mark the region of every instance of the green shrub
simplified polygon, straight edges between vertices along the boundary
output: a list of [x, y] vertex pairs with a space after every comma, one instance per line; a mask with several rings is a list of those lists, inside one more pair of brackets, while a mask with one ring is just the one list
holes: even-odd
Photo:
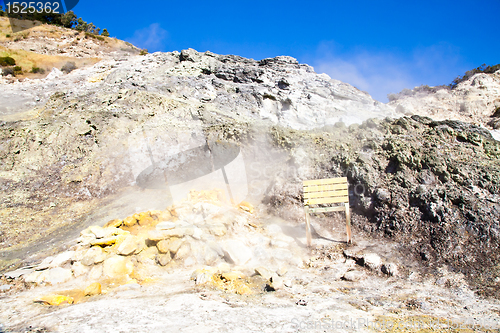
[[11, 35], [10, 34], [6, 34], [6, 38], [11, 38]]
[[13, 67], [14, 72], [17, 76], [17, 74], [22, 74], [23, 71], [21, 66], [17, 66]]
[[7, 56], [8, 57], [0, 57], [0, 66], [4, 67], [5, 66], [15, 66], [16, 64], [15, 59], [12, 58]]
[[67, 63], [63, 65], [61, 69], [61, 71], [65, 72], [67, 74], [69, 73], [77, 68], [75, 62], [65, 62]]
[[31, 72], [32, 73], [36, 73], [43, 74], [45, 73], [45, 69], [33, 66]]
[[484, 64], [482, 64], [482, 65], [474, 69], [467, 71], [463, 76], [459, 76], [453, 80], [451, 84], [449, 86], [452, 88], [456, 87], [458, 84], [469, 79], [470, 78], [474, 75], [478, 73], [483, 73], [490, 74], [494, 73], [499, 70], [500, 70], [500, 64], [494, 65], [495, 66], [491, 66]]
[[142, 55], [147, 55], [148, 54], [148, 50], [146, 49], [142, 49], [139, 54]]

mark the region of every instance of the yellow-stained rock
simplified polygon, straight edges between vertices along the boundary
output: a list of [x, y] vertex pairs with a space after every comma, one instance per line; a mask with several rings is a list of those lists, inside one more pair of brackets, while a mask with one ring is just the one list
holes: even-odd
[[48, 296], [43, 296], [39, 298], [34, 300], [35, 303], [41, 303], [45, 305], [51, 305], [58, 306], [64, 304], [73, 304], [75, 300], [71, 297], [62, 295], [46, 295]]
[[171, 238], [164, 240], [159, 241], [156, 245], [160, 253], [165, 253], [169, 252], [173, 254], [176, 254], [183, 241], [182, 239], [175, 237], [171, 237]]
[[85, 296], [92, 296], [101, 294], [101, 284], [97, 282], [94, 282], [85, 288], [84, 293]]
[[158, 222], [170, 221], [175, 218], [174, 217], [169, 210], [164, 210], [166, 211], [160, 211], [160, 212], [156, 214], [152, 214], [152, 216], [157, 216]]
[[141, 252], [138, 256], [138, 260], [141, 262], [144, 262], [150, 260], [154, 260], [159, 252], [156, 246], [151, 246], [153, 247], [148, 247]]
[[141, 217], [138, 221], [138, 224], [141, 226], [153, 226], [158, 222], [153, 217], [149, 216], [143, 216], [145, 217]]
[[254, 206], [251, 204], [245, 201], [243, 201], [237, 206], [241, 209], [245, 211], [253, 214], [254, 210]]
[[162, 266], [166, 266], [171, 260], [172, 259], [170, 254], [169, 252], [164, 254], [159, 254], [156, 256], [156, 260], [158, 264]]
[[160, 240], [156, 245], [157, 248], [159, 252], [163, 254], [169, 252], [169, 241], [167, 240]]
[[110, 237], [109, 237], [98, 239], [95, 240], [90, 242], [91, 246], [99, 246], [103, 247], [110, 246], [116, 243], [119, 236], [112, 236]]
[[118, 228], [119, 227], [123, 224], [123, 220], [119, 219], [115, 219], [108, 222], [104, 225], [105, 228], [110, 227]]
[[[129, 227], [133, 226], [137, 223], [137, 219], [131, 216], [127, 217], [123, 220], [123, 225]], [[136, 215], [135, 213], [134, 215]]]
[[131, 255], [137, 252], [138, 250], [138, 238], [132, 235], [128, 235], [118, 247], [117, 252], [118, 254], [126, 256]]
[[105, 260], [103, 264], [103, 275], [113, 279], [122, 278], [133, 273], [134, 269], [134, 266], [131, 260], [127, 257], [116, 255]]
[[222, 274], [222, 278], [226, 280], [227, 281], [232, 281], [245, 278], [245, 276], [242, 272], [238, 271], [230, 271], [232, 272], [227, 272]]

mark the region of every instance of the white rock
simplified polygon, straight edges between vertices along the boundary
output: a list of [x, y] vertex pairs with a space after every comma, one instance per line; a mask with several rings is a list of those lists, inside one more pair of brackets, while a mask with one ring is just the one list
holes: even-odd
[[75, 254], [75, 251], [65, 251], [67, 252], [63, 252], [56, 256], [51, 262], [49, 266], [52, 268], [62, 266], [72, 261]]
[[398, 274], [398, 268], [397, 264], [393, 263], [387, 263], [381, 266], [383, 267], [381, 268], [382, 272], [390, 276], [397, 276]]
[[31, 273], [24, 276], [24, 281], [28, 283], [36, 283], [38, 279], [38, 278], [42, 273], [42, 271], [35, 271]]
[[363, 255], [364, 265], [368, 268], [372, 270], [377, 271], [381, 268], [382, 264], [382, 260], [380, 256], [378, 254], [374, 253], [367, 253]]
[[364, 272], [354, 270], [352, 271], [348, 271], [348, 272], [344, 274], [343, 279], [345, 279], [347, 281], [355, 282], [360, 280], [364, 278], [365, 276]]
[[71, 268], [74, 276], [77, 277], [81, 276], [85, 274], [89, 271], [89, 268], [81, 263], [82, 262], [74, 262]]
[[252, 250], [240, 241], [234, 240], [229, 240], [225, 242], [223, 248], [224, 254], [226, 259], [233, 263], [237, 265], [243, 265], [249, 261], [252, 256]]
[[65, 282], [70, 280], [73, 276], [71, 269], [67, 269], [59, 267], [55, 267], [57, 268], [52, 268], [41, 272], [36, 281], [38, 283], [44, 283], [57, 284]]
[[90, 271], [88, 275], [88, 280], [92, 281], [96, 281], [100, 279], [103, 273], [103, 269], [102, 265], [94, 265], [90, 270]]
[[165, 221], [167, 222], [160, 222], [160, 223], [156, 225], [156, 229], [159, 230], [167, 230], [175, 228], [177, 225], [176, 223], [169, 221]]

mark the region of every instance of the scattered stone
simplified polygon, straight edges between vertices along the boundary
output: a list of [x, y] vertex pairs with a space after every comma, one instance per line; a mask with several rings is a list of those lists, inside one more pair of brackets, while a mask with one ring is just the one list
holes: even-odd
[[308, 302], [305, 300], [301, 300], [303, 299], [299, 300], [296, 302], [296, 305], [305, 306], [307, 306]]
[[52, 267], [51, 264], [54, 259], [55, 258], [51, 256], [46, 258], [40, 263], [40, 264], [36, 266], [36, 270], [44, 270]]
[[231, 262], [237, 265], [243, 265], [250, 260], [252, 256], [252, 252], [250, 248], [245, 245], [240, 241], [234, 240], [230, 240], [225, 242], [223, 249], [225, 258]]
[[108, 227], [118, 228], [119, 227], [123, 224], [123, 220], [119, 219], [115, 219], [108, 222], [104, 225], [105, 228]]
[[97, 282], [94, 282], [85, 288], [84, 293], [85, 296], [93, 296], [101, 294], [101, 284]]
[[219, 237], [223, 236], [227, 233], [227, 229], [225, 225], [223, 224], [216, 224], [208, 227], [209, 233], [215, 236]]
[[42, 271], [33, 271], [32, 273], [25, 275], [24, 276], [24, 281], [27, 283], [35, 283], [37, 282], [39, 277], [42, 273]]
[[261, 266], [261, 267], [256, 268], [255, 271], [258, 275], [262, 276], [265, 280], [270, 280], [273, 274], [271, 271], [266, 268]]
[[156, 261], [159, 265], [164, 266], [165, 266], [170, 262], [172, 258], [170, 254], [170, 252], [169, 252], [162, 254], [158, 254], [156, 257]]
[[49, 296], [44, 296], [34, 300], [35, 303], [40, 303], [46, 305], [58, 306], [64, 304], [73, 304], [75, 300], [71, 297], [62, 295], [47, 295]]
[[203, 231], [199, 228], [198, 227], [194, 227], [194, 231], [192, 235], [190, 236], [197, 240], [200, 240], [203, 234]]
[[73, 276], [71, 269], [67, 269], [59, 267], [55, 267], [57, 268], [52, 268], [41, 272], [41, 273], [38, 277], [36, 282], [40, 284], [41, 283], [49, 283], [53, 285], [69, 281]]
[[105, 247], [110, 246], [114, 244], [118, 241], [122, 239], [123, 236], [113, 236], [104, 238], [100, 239], [97, 239], [89, 243], [93, 246], [98, 246]]
[[89, 273], [88, 275], [88, 279], [92, 281], [95, 281], [100, 279], [103, 273], [103, 266], [101, 265], [96, 265], [91, 268]]
[[117, 250], [117, 253], [121, 255], [127, 256], [136, 253], [138, 249], [138, 240], [135, 236], [131, 235], [128, 235], [119, 246]]
[[137, 221], [134, 217], [130, 216], [128, 217], [126, 217], [123, 221], [123, 225], [127, 226], [128, 227], [134, 226], [137, 222]]
[[232, 281], [245, 278], [245, 276], [242, 272], [238, 271], [232, 271], [228, 272], [222, 273], [222, 278], [226, 280], [227, 281]]
[[175, 227], [177, 228], [166, 230], [153, 230], [148, 233], [148, 239], [151, 241], [156, 242], [162, 240], [167, 239], [171, 237], [176, 237], [181, 238], [185, 236], [190, 236], [194, 234], [194, 228], [190, 227]]
[[12, 285], [5, 284], [7, 285], [1, 285], [0, 288], [0, 292], [5, 292], [11, 289], [12, 287]]
[[253, 205], [245, 201], [242, 201], [239, 205], [238, 207], [242, 210], [250, 213], [253, 214], [254, 210], [254, 209]]
[[345, 273], [343, 277], [344, 280], [352, 282], [356, 282], [359, 281], [365, 277], [365, 274], [361, 271], [353, 270]]
[[383, 273], [384, 273], [390, 276], [397, 276], [398, 274], [398, 266], [394, 263], [387, 263], [383, 265], [382, 265], [381, 269]]
[[288, 279], [287, 279], [283, 281], [284, 286], [288, 288], [290, 288], [294, 285], [293, 284], [292, 280]]
[[81, 276], [85, 274], [89, 271], [89, 268], [81, 263], [82, 262], [74, 262], [71, 268], [74, 276], [77, 277]]
[[62, 266], [72, 261], [75, 254], [75, 251], [65, 251], [67, 252], [63, 252], [56, 256], [51, 262], [49, 266], [49, 267], [53, 268], [57, 267]]
[[279, 277], [277, 274], [273, 274], [270, 280], [271, 284], [271, 286], [274, 290], [278, 290], [283, 289], [283, 278]]
[[159, 230], [167, 230], [174, 229], [177, 225], [176, 223], [168, 221], [164, 221], [166, 222], [161, 222], [156, 225], [156, 229]]
[[18, 278], [22, 276], [26, 276], [30, 274], [35, 271], [35, 268], [33, 267], [25, 267], [16, 270], [4, 273], [2, 275], [9, 279], [14, 279]]
[[92, 232], [95, 236], [97, 239], [104, 238], [106, 235], [106, 233], [102, 227], [98, 226], [92, 226], [90, 227], [89, 228], [90, 232]]
[[175, 255], [175, 257], [176, 259], [181, 260], [185, 259], [189, 257], [191, 253], [191, 244], [188, 242], [183, 242], [177, 251]]
[[382, 265], [382, 261], [381, 257], [377, 254], [373, 253], [364, 253], [362, 259], [363, 257], [364, 266], [374, 271], [379, 271]]
[[164, 253], [168, 253], [169, 251], [170, 240], [161, 240], [156, 244], [157, 250], [158, 248], [159, 253], [164, 254]]
[[92, 246], [86, 253], [80, 262], [84, 265], [89, 266], [100, 263], [104, 261], [106, 257], [106, 254], [105, 254], [100, 246]]
[[131, 274], [134, 270], [134, 266], [131, 260], [127, 257], [116, 255], [105, 260], [103, 264], [103, 275], [107, 276], [107, 277], [116, 279], [117, 278], [121, 278]]
[[286, 266], [282, 266], [275, 272], [281, 277], [282, 277], [288, 272], [288, 268]]

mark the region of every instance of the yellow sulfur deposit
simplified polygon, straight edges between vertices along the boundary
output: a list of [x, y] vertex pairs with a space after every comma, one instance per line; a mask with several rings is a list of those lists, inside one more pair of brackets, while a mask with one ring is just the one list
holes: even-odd
[[35, 303], [40, 303], [46, 305], [51, 305], [58, 306], [64, 304], [73, 304], [75, 300], [71, 297], [62, 295], [47, 295], [49, 296], [44, 296], [34, 300]]

